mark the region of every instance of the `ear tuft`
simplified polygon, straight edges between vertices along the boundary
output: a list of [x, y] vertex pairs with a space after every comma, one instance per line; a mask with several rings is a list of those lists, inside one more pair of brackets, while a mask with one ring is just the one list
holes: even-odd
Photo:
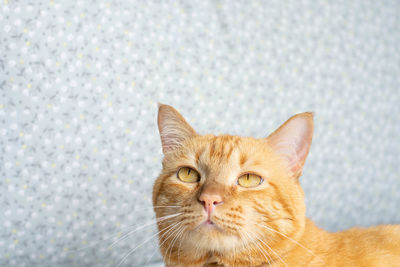
[[300, 176], [311, 145], [313, 133], [313, 119], [314, 113], [310, 112], [307, 112], [299, 114], [292, 117], [288, 120], [267, 138], [268, 142], [277, 154], [283, 158], [287, 164], [288, 169], [293, 176], [298, 177]]
[[173, 150], [180, 146], [182, 142], [189, 138], [196, 136], [197, 134], [181, 115], [181, 114], [172, 107], [164, 104], [158, 103], [158, 126], [160, 134], [163, 151], [164, 154]]

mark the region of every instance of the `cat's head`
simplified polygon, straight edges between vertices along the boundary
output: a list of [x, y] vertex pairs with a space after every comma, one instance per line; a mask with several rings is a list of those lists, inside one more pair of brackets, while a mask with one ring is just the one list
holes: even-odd
[[170, 106], [159, 105], [158, 123], [164, 156], [162, 173], [156, 180], [153, 191], [153, 203], [158, 221], [161, 250], [164, 254], [167, 248], [179, 243], [179, 250], [191, 249], [192, 253], [221, 252], [229, 250], [239, 250], [256, 241], [261, 236], [266, 237], [271, 246], [279, 246], [285, 239], [281, 234], [294, 238], [303, 232], [305, 221], [305, 209], [303, 192], [298, 181], [311, 144], [313, 129], [313, 113], [304, 113], [293, 116], [278, 129], [266, 138], [259, 139], [226, 135], [198, 135], [178, 112]]

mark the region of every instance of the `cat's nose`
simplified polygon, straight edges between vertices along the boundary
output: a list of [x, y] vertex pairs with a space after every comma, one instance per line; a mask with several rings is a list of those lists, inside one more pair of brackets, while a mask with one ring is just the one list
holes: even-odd
[[223, 203], [223, 199], [222, 198], [219, 194], [215, 193], [213, 193], [203, 192], [200, 196], [198, 200], [203, 206], [207, 213], [210, 215], [213, 211], [215, 207], [215, 206], [220, 205]]

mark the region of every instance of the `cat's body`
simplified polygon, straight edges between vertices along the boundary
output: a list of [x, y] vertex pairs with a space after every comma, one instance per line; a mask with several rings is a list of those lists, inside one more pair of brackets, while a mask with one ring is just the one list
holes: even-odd
[[400, 226], [382, 226], [364, 229], [353, 229], [337, 233], [329, 233], [317, 227], [305, 217], [304, 195], [298, 179], [310, 147], [313, 129], [312, 113], [305, 113], [294, 116], [267, 138], [261, 139], [224, 135], [198, 135], [172, 107], [161, 105], [159, 112], [159, 126], [164, 153], [163, 170], [155, 184], [153, 192], [153, 204], [158, 220], [160, 248], [167, 267], [243, 266], [400, 266]]

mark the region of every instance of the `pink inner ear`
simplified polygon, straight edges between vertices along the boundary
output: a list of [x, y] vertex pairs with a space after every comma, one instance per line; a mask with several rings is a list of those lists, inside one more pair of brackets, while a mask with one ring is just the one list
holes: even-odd
[[312, 114], [310, 113], [303, 113], [293, 117], [267, 138], [275, 151], [286, 160], [290, 171], [293, 173], [297, 173], [301, 171], [307, 156], [312, 140], [313, 129]]

